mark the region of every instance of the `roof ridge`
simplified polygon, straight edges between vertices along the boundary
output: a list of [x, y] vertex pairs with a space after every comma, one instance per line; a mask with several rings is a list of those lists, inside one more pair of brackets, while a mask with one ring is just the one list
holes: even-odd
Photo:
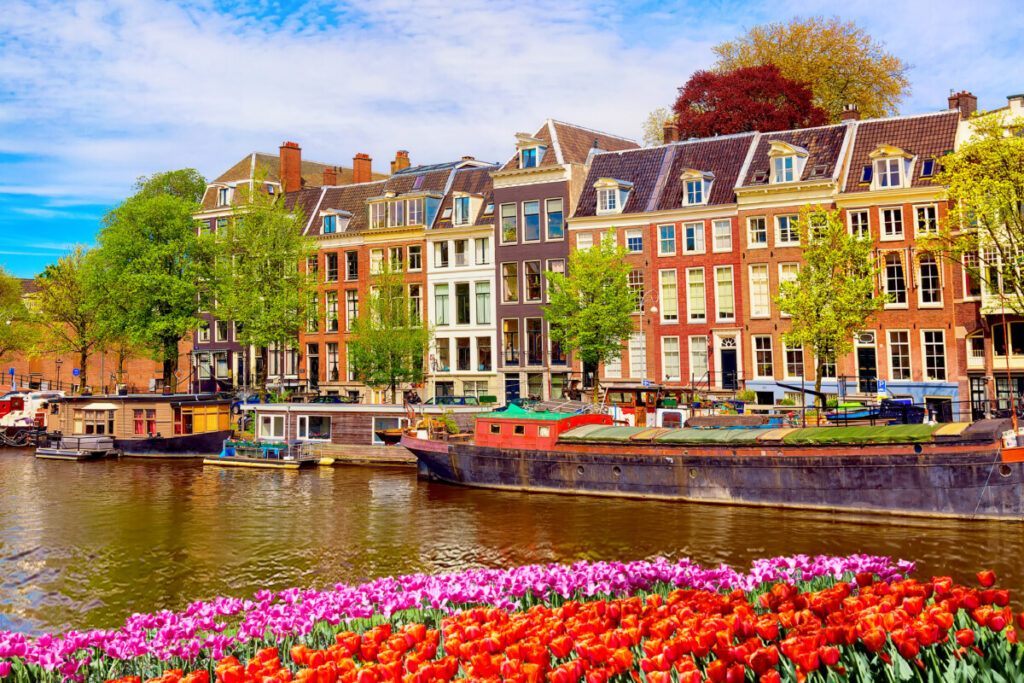
[[579, 129], [585, 131], [630, 142], [637, 144], [637, 141], [634, 139], [594, 129], [588, 127], [551, 118], [547, 121]]
[[[689, 138], [685, 140], [680, 140], [664, 144], [659, 146], [667, 146], [699, 143], [720, 140], [737, 138], [745, 136], [754, 136], [762, 133], [755, 130], [736, 133], [699, 138]], [[795, 130], [805, 130], [803, 129], [792, 129]]]
[[960, 113], [958, 110], [948, 109], [929, 112], [925, 112], [914, 114], [909, 114], [858, 120], [854, 123], [860, 124], [904, 120], [915, 118], [956, 114], [958, 117]]

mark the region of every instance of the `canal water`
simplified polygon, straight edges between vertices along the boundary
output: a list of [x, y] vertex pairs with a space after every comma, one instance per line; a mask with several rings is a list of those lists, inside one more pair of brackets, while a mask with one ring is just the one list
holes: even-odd
[[119, 626], [130, 613], [181, 608], [191, 601], [220, 595], [247, 596], [262, 588], [319, 587], [395, 574], [581, 560], [634, 560], [657, 556], [688, 557], [707, 566], [724, 563], [743, 568], [754, 558], [779, 555], [869, 553], [918, 560], [921, 575], [950, 574], [962, 582], [984, 567], [996, 570], [1002, 585], [1024, 591], [1024, 525], [989, 522], [886, 520], [769, 509], [498, 492], [456, 487], [419, 480], [411, 468], [336, 467], [290, 472], [208, 467], [188, 461], [126, 459], [80, 463], [36, 460], [28, 450], [0, 450], [0, 628], [34, 633]]

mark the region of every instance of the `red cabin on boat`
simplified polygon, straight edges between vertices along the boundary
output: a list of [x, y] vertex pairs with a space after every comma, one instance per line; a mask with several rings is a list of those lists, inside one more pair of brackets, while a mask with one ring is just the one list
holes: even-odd
[[593, 414], [564, 414], [548, 412], [534, 412], [524, 410], [512, 404], [505, 411], [489, 413], [478, 416], [476, 420], [475, 443], [482, 446], [523, 449], [548, 449], [554, 447], [561, 433], [582, 425], [593, 424], [613, 425], [612, 419], [609, 415]]

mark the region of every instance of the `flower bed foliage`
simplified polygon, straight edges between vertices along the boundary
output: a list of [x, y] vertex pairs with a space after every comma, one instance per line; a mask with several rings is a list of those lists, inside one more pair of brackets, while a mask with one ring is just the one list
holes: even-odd
[[979, 573], [982, 589], [957, 586], [946, 576], [923, 582], [907, 577], [914, 565], [873, 556], [761, 559], [745, 574], [724, 566], [708, 570], [689, 562], [583, 563], [472, 571], [443, 576], [412, 575], [322, 591], [263, 591], [250, 600], [221, 598], [194, 604], [181, 613], [134, 614], [121, 629], [27, 639], [20, 634], [0, 633], [0, 674], [5, 683], [68, 678], [98, 682], [120, 678], [129, 683], [159, 678], [158, 683], [440, 683], [455, 680], [524, 683], [673, 683], [801, 680], [840, 681], [1021, 680], [1024, 651], [1017, 643], [1007, 590], [996, 589], [991, 572]]

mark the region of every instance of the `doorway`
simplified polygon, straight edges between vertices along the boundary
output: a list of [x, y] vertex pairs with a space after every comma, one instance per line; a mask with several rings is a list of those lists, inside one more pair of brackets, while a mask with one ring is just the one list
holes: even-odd
[[875, 347], [857, 347], [858, 378], [859, 380], [858, 386], [861, 393], [877, 393], [877, 359]]
[[720, 350], [720, 355], [722, 378], [722, 388], [728, 390], [734, 390], [738, 388], [737, 356], [737, 352], [735, 348], [724, 348]]

